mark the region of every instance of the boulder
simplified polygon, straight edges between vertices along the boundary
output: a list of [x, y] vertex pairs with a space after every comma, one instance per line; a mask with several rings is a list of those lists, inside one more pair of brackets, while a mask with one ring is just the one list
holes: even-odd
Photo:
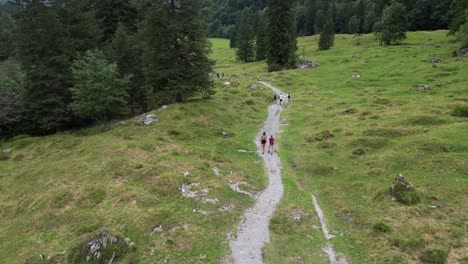
[[150, 114], [146, 115], [143, 121], [143, 122], [145, 125], [149, 125], [153, 123], [158, 122], [158, 119], [155, 118], [156, 115], [154, 114]]
[[392, 197], [392, 200], [395, 200], [404, 204], [405, 204], [409, 205], [419, 203], [420, 199], [419, 195], [415, 189], [405, 178], [402, 174], [398, 174], [394, 179], [390, 189], [390, 193]]
[[431, 61], [431, 63], [440, 63], [444, 61], [443, 59], [439, 58], [433, 58]]
[[307, 60], [302, 64], [295, 65], [298, 66], [296, 67], [301, 69], [308, 68], [314, 68], [318, 67], [318, 65], [314, 63], [310, 60]]
[[5, 148], [7, 149], [3, 149], [3, 153], [6, 154], [10, 154], [12, 152], [12, 148]]
[[420, 91], [422, 92], [431, 90], [431, 87], [427, 85], [423, 85], [421, 86], [417, 86], [419, 87], [415, 88], [416, 91]]
[[250, 86], [249, 84], [247, 88], [252, 89], [250, 90], [254, 90], [258, 89], [258, 85], [254, 84], [250, 84]]

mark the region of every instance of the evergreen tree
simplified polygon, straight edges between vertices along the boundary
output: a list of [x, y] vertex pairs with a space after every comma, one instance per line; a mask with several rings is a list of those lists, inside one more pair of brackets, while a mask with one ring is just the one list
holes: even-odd
[[458, 31], [461, 25], [468, 21], [465, 14], [466, 10], [468, 10], [468, 0], [455, 0], [452, 4], [450, 12], [450, 14], [453, 18], [449, 24], [450, 34], [453, 35]]
[[153, 2], [147, 13], [141, 34], [143, 42], [143, 67], [147, 84], [152, 86], [157, 97], [159, 103], [182, 102], [197, 94], [209, 95], [213, 92], [209, 75], [212, 70], [213, 63], [208, 57], [210, 50], [210, 45], [205, 35], [203, 22], [198, 14], [199, 0], [187, 1], [178, 1], [172, 0], [168, 2]]
[[26, 1], [21, 3], [23, 8], [19, 14], [17, 42], [21, 63], [25, 73], [25, 80], [24, 89], [22, 89], [22, 96], [28, 115], [38, 128], [44, 132], [52, 132], [63, 127], [69, 122], [71, 118], [70, 114], [67, 110], [67, 105], [70, 101], [69, 87], [71, 82], [70, 59], [73, 55], [69, 48], [71, 45], [65, 28], [54, 9], [48, 2], [36, 1]]
[[251, 24], [251, 17], [250, 13], [247, 9], [242, 12], [239, 22], [237, 34], [237, 48], [236, 53], [237, 59], [245, 62], [249, 62], [253, 60], [255, 55], [254, 37], [254, 33]]
[[377, 37], [380, 41], [380, 45], [389, 45], [392, 43], [398, 43], [402, 40], [406, 38], [407, 21], [406, 16], [406, 9], [404, 5], [396, 1], [393, 1], [390, 6], [385, 7], [378, 29], [376, 33]]
[[268, 47], [268, 42], [266, 28], [266, 22], [265, 18], [262, 17], [257, 28], [256, 41], [256, 58], [258, 61], [266, 59], [267, 55]]
[[74, 86], [70, 88], [72, 95], [73, 102], [69, 106], [72, 111], [79, 116], [85, 118], [95, 119], [101, 124], [105, 123], [112, 115], [119, 114], [125, 109], [128, 95], [127, 92], [128, 79], [119, 79], [118, 74], [117, 65], [108, 63], [101, 51], [88, 51], [83, 58], [74, 61], [72, 70]]
[[365, 14], [363, 26], [363, 32], [367, 33], [372, 32], [374, 23], [375, 23], [376, 18], [375, 5], [373, 2], [370, 1], [366, 3]]
[[468, 48], [468, 8], [465, 13], [465, 23], [460, 26], [456, 34], [457, 40], [461, 42], [462, 47], [467, 48]]
[[319, 42], [318, 46], [319, 50], [327, 50], [331, 48], [334, 44], [335, 35], [334, 30], [334, 26], [331, 17], [327, 17], [323, 26], [322, 27], [319, 39]]
[[120, 23], [124, 24], [126, 27], [132, 30], [136, 30], [136, 25], [138, 21], [138, 13], [136, 8], [131, 4], [130, 0], [91, 0], [92, 4], [96, 10], [96, 18], [99, 22], [102, 34], [100, 37], [100, 43], [107, 43], [111, 41], [114, 34], [117, 28]]
[[327, 18], [324, 11], [321, 9], [320, 9], [316, 12], [315, 16], [314, 25], [314, 34], [319, 34], [321, 29], [322, 29], [325, 22]]
[[113, 62], [117, 63], [118, 66], [119, 78], [123, 78], [128, 75], [130, 81], [128, 93], [129, 95], [129, 100], [128, 105], [130, 108], [132, 114], [142, 111], [147, 111], [152, 104], [154, 95], [152, 94], [151, 90], [144, 82], [144, 78], [142, 66], [142, 51], [139, 45], [139, 40], [136, 35], [131, 35], [124, 25], [120, 24], [115, 33], [110, 48], [110, 57]]
[[359, 34], [359, 20], [356, 16], [352, 16], [348, 24], [348, 32], [352, 34]]
[[0, 61], [6, 60], [12, 55], [14, 48], [14, 37], [13, 33], [15, 29], [15, 24], [13, 18], [7, 12], [0, 9]]
[[315, 16], [317, 11], [316, 8], [315, 0], [309, 0], [308, 2], [307, 0], [306, 8], [305, 35], [311, 35], [315, 33], [315, 27], [314, 29], [315, 21]]
[[266, 17], [267, 19], [267, 26], [268, 44], [267, 61], [270, 71], [281, 69], [283, 67], [290, 67], [294, 65], [297, 59], [295, 52], [297, 51], [297, 42], [294, 27], [293, 6], [295, 1], [273, 0], [268, 0], [267, 5]]

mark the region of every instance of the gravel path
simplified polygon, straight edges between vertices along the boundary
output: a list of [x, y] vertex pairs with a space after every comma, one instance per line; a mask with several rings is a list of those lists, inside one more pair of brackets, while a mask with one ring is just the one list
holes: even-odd
[[[279, 156], [275, 153], [272, 155], [267, 153], [268, 141], [265, 150], [265, 155], [261, 154], [259, 139], [264, 131], [266, 132], [268, 137], [273, 134], [276, 139], [280, 128], [280, 115], [282, 108], [279, 104], [272, 104], [268, 110], [268, 116], [263, 128], [259, 132], [254, 141], [257, 146], [259, 155], [263, 158], [269, 177], [269, 183], [267, 188], [256, 197], [255, 205], [247, 210], [242, 221], [239, 226], [237, 238], [230, 241], [233, 259], [235, 263], [242, 264], [254, 264], [263, 263], [262, 258], [262, 249], [265, 243], [270, 241], [269, 236], [269, 226], [270, 220], [283, 194], [283, 186], [281, 180], [281, 171], [282, 167]], [[264, 82], [259, 82], [271, 89], [278, 94], [281, 94], [280, 90]]]

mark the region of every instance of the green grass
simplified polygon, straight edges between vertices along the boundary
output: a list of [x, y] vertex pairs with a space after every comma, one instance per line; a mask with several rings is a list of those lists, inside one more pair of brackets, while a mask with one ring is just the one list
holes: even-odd
[[[245, 87], [255, 81], [247, 77], [238, 77], [239, 87], [225, 87], [217, 82], [216, 94], [210, 99], [197, 98], [186, 104], [174, 104], [156, 114], [160, 122], [150, 126], [133, 123], [107, 131], [98, 127], [44, 137], [19, 136], [1, 144], [0, 149], [13, 148], [12, 154], [2, 156], [0, 163], [0, 263], [22, 263], [27, 259], [34, 262], [40, 254], [55, 257], [60, 264], [75, 257], [61, 257], [60, 252], [74, 252], [90, 239], [101, 232], [106, 231], [122, 239], [128, 237], [135, 242], [135, 250], [118, 257], [113, 263], [130, 263], [130, 258], [136, 263], [158, 263], [166, 260], [170, 263], [194, 263], [203, 255], [207, 263], [215, 263], [230, 252], [226, 234], [235, 230], [245, 209], [252, 205], [252, 198], [234, 192], [228, 187], [229, 180], [249, 182], [257, 191], [266, 185], [266, 175], [255, 153], [239, 153], [239, 149], [254, 150], [253, 138], [266, 116], [269, 91], [265, 89], [251, 90]], [[208, 197], [220, 200], [217, 204], [204, 203], [182, 196], [179, 188], [183, 183], [200, 182], [199, 190], [209, 188]], [[161, 225], [164, 232], [151, 234], [153, 227]], [[218, 211], [223, 206], [234, 208], [231, 213]], [[212, 167], [220, 168], [220, 177], [213, 174]], [[207, 211], [208, 215], [197, 213], [193, 209]], [[222, 131], [230, 132], [231, 137], [223, 137]], [[191, 174], [187, 178], [182, 175], [187, 171]]]
[[[459, 46], [447, 38], [445, 30], [428, 33], [419, 32], [409, 33], [406, 42], [400, 46], [380, 47], [371, 35], [359, 37], [360, 46], [352, 45], [357, 40], [347, 35], [337, 35], [335, 47], [328, 51], [316, 51], [317, 37], [299, 38], [299, 51], [305, 50], [305, 56], [321, 66], [315, 69], [294, 70], [272, 74], [269, 78], [274, 85], [293, 95], [293, 101], [283, 113], [289, 125], [281, 136], [281, 158], [285, 167], [284, 180], [297, 182], [287, 192], [316, 194], [326, 215], [333, 234], [338, 235], [333, 241], [337, 251], [345, 254], [354, 263], [400, 263], [413, 262], [424, 252], [433, 248], [449, 249], [449, 258], [458, 263], [463, 255], [457, 255], [467, 243], [464, 226], [453, 224], [466, 221], [468, 199], [466, 195], [468, 180], [467, 160], [468, 156], [468, 122], [462, 114], [451, 114], [462, 112], [459, 101], [466, 101], [468, 92], [467, 61], [455, 61], [450, 54]], [[400, 172], [416, 187], [422, 201], [415, 205], [404, 205], [390, 200], [389, 189], [393, 179]], [[290, 256], [284, 256], [278, 253], [284, 247], [286, 240], [285, 236], [273, 230], [272, 241], [266, 252], [270, 263], [295, 263]], [[310, 199], [291, 198], [287, 193], [274, 219], [281, 218], [284, 210], [293, 206], [301, 207], [310, 206]], [[305, 256], [322, 254], [318, 245], [307, 248], [305, 243], [299, 241], [288, 243], [288, 248], [300, 249]], [[392, 228], [392, 233], [381, 233], [373, 231], [374, 223], [383, 222]], [[326, 139], [326, 148], [322, 141], [310, 140], [327, 130], [332, 131], [334, 136]], [[416, 92], [412, 87], [428, 84], [434, 89], [427, 93]], [[446, 60], [435, 68], [427, 61], [433, 57], [441, 57]], [[302, 236], [314, 234], [314, 230], [310, 228], [303, 232]], [[350, 78], [354, 74], [360, 74], [361, 78], [357, 80]], [[320, 234], [316, 234], [317, 244], [322, 244]], [[413, 244], [404, 241], [419, 241], [413, 246], [404, 246]], [[392, 243], [396, 239], [404, 243]]]
[[[312, 202], [311, 194], [315, 195], [327, 218], [336, 250], [344, 254], [354, 263], [414, 263], [435, 256], [450, 263], [466, 262], [464, 251], [468, 243], [466, 233], [468, 170], [468, 125], [464, 112], [468, 91], [467, 61], [456, 61], [451, 55], [458, 46], [442, 31], [408, 33], [408, 39], [401, 45], [381, 48], [371, 35], [360, 36], [358, 47], [351, 35], [336, 35], [336, 46], [328, 51], [317, 51], [317, 37], [299, 38], [299, 55], [318, 63], [319, 68], [268, 73], [264, 62], [245, 63], [237, 62], [227, 40], [213, 39], [213, 57], [217, 62], [215, 71], [224, 72], [227, 79], [217, 81], [217, 93], [210, 99], [195, 99], [187, 104], [172, 105], [157, 114], [160, 123], [147, 127], [134, 123], [107, 131], [98, 127], [45, 137], [20, 136], [2, 144], [0, 148], [13, 147], [13, 153], [0, 156], [0, 263], [22, 263], [25, 259], [42, 254], [60, 259], [59, 252], [69, 252], [102, 231], [134, 240], [137, 248], [113, 263], [198, 263], [217, 263], [230, 254], [226, 233], [234, 233], [245, 209], [252, 205], [252, 199], [229, 190], [228, 180], [250, 182], [257, 191], [267, 184], [264, 169], [255, 153], [239, 153], [239, 149], [254, 150], [253, 138], [263, 123], [272, 92], [264, 88], [249, 90], [246, 86], [262, 79], [292, 94], [292, 102], [282, 114], [287, 124], [277, 139], [284, 169], [282, 173], [285, 194], [271, 222], [271, 241], [263, 251], [265, 263], [328, 263], [322, 248], [326, 245]], [[401, 172], [418, 191], [420, 202], [414, 205], [406, 205], [392, 201], [389, 192], [393, 178]], [[200, 183], [196, 190], [209, 188], [209, 197], [220, 199], [217, 205], [182, 197], [179, 188], [183, 183]], [[432, 91], [418, 93], [414, 88], [421, 85], [431, 85]], [[428, 61], [434, 57], [444, 58], [435, 68]], [[234, 207], [232, 214], [217, 211], [222, 206]], [[160, 223], [164, 232], [151, 234], [151, 230]], [[221, 176], [215, 176], [211, 167], [221, 168]], [[222, 86], [223, 81], [240, 84], [236, 86]], [[206, 216], [192, 211], [195, 209], [210, 212]], [[232, 137], [222, 137], [222, 131], [232, 133]], [[353, 80], [352, 74], [361, 74], [361, 79]], [[182, 176], [185, 171], [191, 172], [189, 177]]]

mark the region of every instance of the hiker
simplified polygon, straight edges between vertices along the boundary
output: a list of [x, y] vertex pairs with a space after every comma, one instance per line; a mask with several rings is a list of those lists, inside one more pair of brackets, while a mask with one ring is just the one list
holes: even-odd
[[268, 153], [272, 153], [270, 154], [273, 155], [274, 149], [274, 142], [275, 140], [272, 134], [269, 139], [269, 146]]
[[217, 79], [221, 78], [220, 77], [219, 73], [216, 73]]
[[277, 99], [277, 95], [278, 94], [274, 93], [273, 98], [273, 103], [276, 104]]
[[261, 138], [262, 154], [264, 154], [265, 145], [267, 140], [266, 132], [263, 132], [263, 136], [262, 134]]
[[291, 97], [292, 96], [288, 93], [287, 97], [288, 103], [290, 101]]
[[281, 92], [279, 99], [280, 97], [280, 106], [282, 103], [283, 99], [283, 95]]

